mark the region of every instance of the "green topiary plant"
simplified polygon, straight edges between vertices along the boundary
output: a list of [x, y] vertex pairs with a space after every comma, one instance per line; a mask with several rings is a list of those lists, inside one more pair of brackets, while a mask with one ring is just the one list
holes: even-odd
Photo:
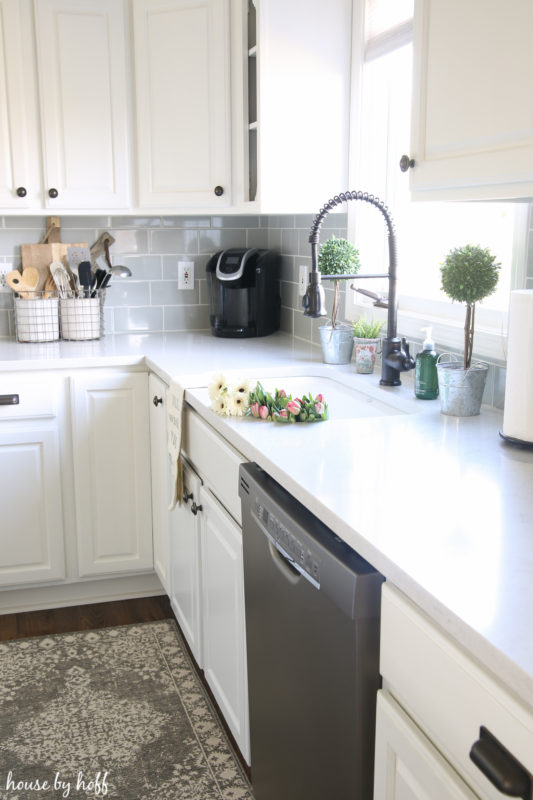
[[358, 338], [369, 339], [375, 339], [379, 336], [383, 323], [375, 320], [367, 321], [365, 317], [363, 316], [353, 324], [353, 336]]
[[[344, 239], [333, 236], [323, 244], [320, 249], [318, 259], [318, 267], [320, 272], [325, 275], [346, 274], [344, 275], [356, 274], [360, 268], [359, 251], [351, 243]], [[336, 328], [336, 323], [338, 308], [339, 280], [334, 280], [334, 298], [331, 319], [332, 328]]]
[[489, 250], [473, 245], [466, 245], [449, 251], [441, 267], [442, 290], [452, 299], [466, 304], [466, 314], [464, 332], [464, 368], [468, 369], [471, 364], [474, 332], [475, 314], [475, 303], [494, 293], [499, 277], [500, 263], [496, 263], [496, 257], [491, 254]]

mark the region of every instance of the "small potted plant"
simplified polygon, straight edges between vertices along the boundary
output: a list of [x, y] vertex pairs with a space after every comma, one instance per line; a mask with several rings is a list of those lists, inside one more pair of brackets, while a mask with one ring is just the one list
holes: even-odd
[[[350, 325], [337, 321], [339, 301], [339, 280], [333, 280], [334, 288], [333, 306], [330, 323], [319, 327], [323, 357], [325, 363], [338, 364], [350, 363], [353, 349], [353, 337]], [[359, 252], [351, 243], [344, 239], [333, 236], [320, 247], [318, 259], [318, 269], [324, 275], [354, 275], [360, 269]]]
[[355, 345], [355, 356], [356, 372], [364, 374], [369, 374], [373, 372], [376, 359], [376, 355], [380, 352], [381, 339], [379, 337], [383, 323], [375, 320], [367, 321], [365, 316], [363, 316], [353, 324], [352, 332]]
[[496, 257], [486, 248], [469, 244], [450, 251], [441, 266], [442, 289], [448, 297], [466, 305], [464, 333], [464, 355], [463, 362], [440, 362], [437, 366], [442, 413], [457, 416], [473, 416], [479, 414], [488, 370], [488, 365], [472, 361], [476, 303], [494, 293], [498, 281], [501, 264], [496, 262]]

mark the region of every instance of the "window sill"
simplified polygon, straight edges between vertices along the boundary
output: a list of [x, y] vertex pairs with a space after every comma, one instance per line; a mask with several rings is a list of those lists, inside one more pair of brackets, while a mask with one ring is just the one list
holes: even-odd
[[[400, 298], [398, 310], [398, 334], [412, 340], [423, 341], [424, 335], [421, 328], [431, 326], [432, 330], [432, 337], [436, 344], [436, 348], [439, 353], [446, 352], [447, 348], [463, 352], [464, 346], [464, 331], [463, 322], [443, 318], [430, 311], [424, 314], [408, 310], [402, 310]], [[507, 337], [506, 332], [485, 326], [481, 323], [477, 323], [475, 328], [474, 345], [474, 356], [479, 359], [484, 359], [500, 366], [505, 366], [507, 354]], [[353, 321], [363, 315], [381, 320], [386, 324], [387, 314], [386, 310], [374, 307], [371, 302], [367, 303], [361, 302], [354, 303], [347, 296], [345, 308], [345, 319]]]

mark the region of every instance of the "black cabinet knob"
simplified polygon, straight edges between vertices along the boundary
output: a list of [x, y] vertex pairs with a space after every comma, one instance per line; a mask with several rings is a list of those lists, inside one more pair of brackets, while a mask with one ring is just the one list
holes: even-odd
[[185, 504], [187, 504], [189, 500], [193, 498], [193, 493], [188, 493], [186, 487], [183, 492], [182, 499]]
[[50, 188], [48, 192], [49, 197], [54, 199], [58, 197], [58, 190], [54, 188]]
[[221, 186], [219, 185], [215, 187], [214, 192], [217, 197], [218, 197], [222, 196], [224, 192], [224, 188]]
[[152, 401], [155, 407], [156, 407], [160, 404], [163, 404], [163, 399], [156, 396], [154, 396]]
[[16, 189], [16, 193], [18, 197], [22, 198], [26, 196], [27, 195], [27, 191], [24, 186], [23, 188], [22, 186]]
[[194, 500], [191, 506], [191, 512], [196, 516], [198, 512], [203, 510], [202, 507], [202, 505], [197, 505], [195, 501]]
[[408, 156], [404, 154], [401, 158], [399, 164], [402, 172], [407, 172], [409, 168], [413, 168], [415, 165], [415, 161]]

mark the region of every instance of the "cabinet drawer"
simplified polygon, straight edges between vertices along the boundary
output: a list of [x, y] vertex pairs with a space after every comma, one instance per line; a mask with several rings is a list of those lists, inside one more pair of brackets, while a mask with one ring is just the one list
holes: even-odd
[[239, 465], [244, 462], [243, 457], [193, 411], [186, 407], [184, 414], [183, 443], [183, 449], [191, 463], [202, 478], [210, 484], [216, 496], [240, 525], [241, 522], [241, 510], [238, 492], [238, 475]]
[[482, 725], [529, 771], [533, 774], [533, 715], [484, 670], [397, 590], [387, 584], [383, 586], [380, 669], [390, 691], [480, 796], [489, 800], [502, 800], [503, 795], [494, 787], [469, 758], [470, 749], [479, 738]]
[[[7, 373], [0, 376], [0, 405], [0, 421], [16, 420], [30, 418], [40, 418], [53, 417], [57, 415], [58, 382], [56, 378], [50, 375], [36, 374]], [[13, 398], [17, 399], [16, 403], [11, 402]]]

